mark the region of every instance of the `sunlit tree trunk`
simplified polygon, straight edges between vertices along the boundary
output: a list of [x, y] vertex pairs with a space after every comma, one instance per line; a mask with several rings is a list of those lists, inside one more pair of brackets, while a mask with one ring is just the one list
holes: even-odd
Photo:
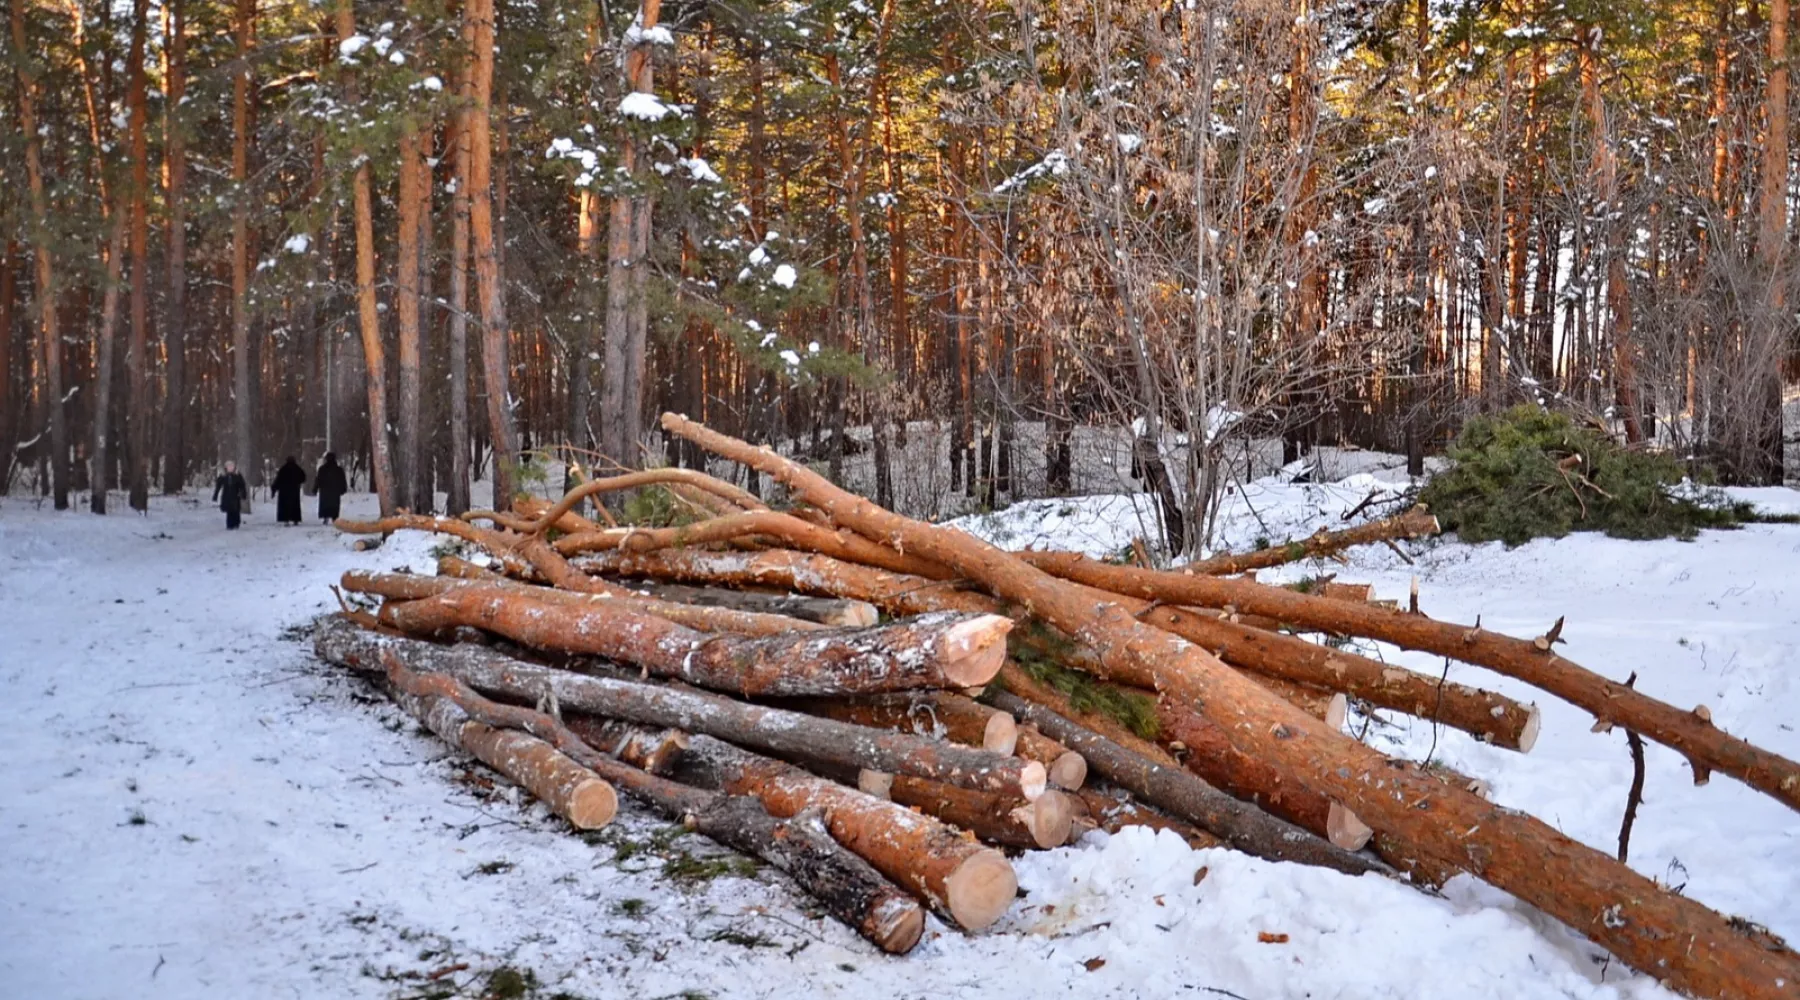
[[[371, 169], [359, 145], [352, 150], [357, 164], [353, 179], [356, 252], [356, 296], [366, 370], [372, 480], [383, 516], [395, 511], [393, 466], [388, 441], [385, 350], [380, 330], [374, 283], [376, 266], [373, 227], [373, 199]], [[351, 0], [339, 0], [335, 14], [337, 34], [341, 44], [356, 35]], [[353, 75], [348, 86], [347, 102], [354, 106], [358, 99]]]
[[1769, 0], [1768, 77], [1764, 93], [1764, 124], [1758, 212], [1759, 222], [1757, 257], [1768, 300], [1761, 326], [1767, 327], [1756, 340], [1757, 355], [1751, 358], [1754, 400], [1748, 414], [1754, 425], [1753, 450], [1756, 456], [1748, 478], [1759, 484], [1781, 484], [1784, 473], [1782, 393], [1782, 367], [1793, 324], [1787, 313], [1783, 262], [1787, 232], [1789, 172], [1789, 54], [1788, 47], [1790, 7], [1788, 0]]
[[519, 448], [510, 390], [509, 349], [510, 337], [496, 234], [490, 139], [492, 88], [495, 50], [494, 0], [467, 0], [464, 28], [471, 51], [471, 106], [466, 118], [470, 220], [478, 296], [482, 321], [482, 353], [493, 470], [494, 504], [505, 509], [516, 490], [515, 471]]
[[41, 160], [42, 141], [36, 115], [36, 75], [29, 55], [24, 18], [25, 0], [11, 0], [10, 21], [19, 109], [19, 125], [25, 139], [25, 162], [33, 222], [30, 233], [35, 253], [35, 295], [40, 321], [43, 400], [48, 419], [50, 480], [55, 510], [68, 509], [69, 461], [62, 379], [62, 350], [57, 318], [57, 293], [53, 264], [48, 202]]

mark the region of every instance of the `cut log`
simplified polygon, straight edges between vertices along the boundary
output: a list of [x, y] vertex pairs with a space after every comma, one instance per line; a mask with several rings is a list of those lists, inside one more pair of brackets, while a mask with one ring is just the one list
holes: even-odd
[[[1179, 819], [1191, 821], [1243, 852], [1274, 860], [1294, 861], [1356, 874], [1379, 870], [1379, 866], [1350, 852], [1355, 849], [1328, 842], [1221, 791], [1196, 775], [1142, 756], [1050, 709], [1009, 692], [995, 692], [995, 704], [1032, 723], [1080, 753], [1102, 777]], [[1321, 803], [1320, 808], [1329, 811], [1329, 803]]]
[[621, 586], [635, 593], [661, 601], [783, 616], [832, 627], [868, 627], [879, 623], [879, 613], [874, 605], [863, 601], [812, 597], [792, 594], [689, 586], [651, 581], [616, 581]]
[[1004, 638], [1012, 623], [1001, 616], [926, 615], [867, 630], [834, 630], [759, 637], [701, 633], [659, 617], [600, 602], [580, 606], [547, 601], [506, 587], [456, 587], [436, 596], [383, 606], [381, 622], [416, 635], [430, 635], [462, 624], [501, 634], [529, 647], [602, 656], [639, 666], [651, 673], [718, 690], [766, 697], [858, 694], [921, 688], [964, 687], [985, 682], [997, 672], [1004, 658]]
[[705, 736], [694, 736], [686, 749], [658, 771], [675, 780], [736, 795], [754, 795], [776, 817], [793, 816], [812, 808], [822, 809], [831, 837], [965, 930], [979, 931], [1002, 916], [1017, 892], [1017, 880], [1010, 864], [1000, 852], [965, 839], [936, 819]]
[[534, 574], [531, 565], [512, 551], [520, 537], [504, 532], [482, 528], [456, 518], [407, 514], [398, 514], [372, 521], [337, 520], [332, 523], [336, 529], [347, 534], [375, 534], [386, 535], [398, 530], [414, 530], [452, 535], [473, 543], [501, 562], [508, 575], [528, 577]]
[[390, 653], [410, 670], [446, 675], [479, 691], [518, 701], [553, 700], [566, 711], [583, 712], [644, 725], [706, 734], [746, 747], [792, 759], [902, 773], [990, 793], [1034, 799], [1046, 790], [1045, 768], [1037, 763], [912, 735], [870, 729], [687, 689], [592, 676], [521, 662], [484, 647], [462, 645], [446, 647], [410, 639], [387, 638], [338, 620], [322, 623], [313, 641], [316, 654], [329, 662], [364, 672], [381, 670], [381, 655]]
[[1219, 555], [1192, 563], [1182, 569], [1196, 574], [1233, 575], [1281, 565], [1303, 559], [1329, 555], [1350, 547], [1377, 542], [1424, 537], [1437, 534], [1441, 529], [1437, 521], [1423, 506], [1416, 506], [1401, 515], [1333, 532], [1320, 531], [1311, 536], [1247, 553]]
[[582, 592], [522, 583], [503, 578], [470, 576], [461, 566], [451, 564], [457, 575], [426, 576], [413, 574], [346, 572], [340, 582], [346, 590], [377, 595], [390, 600], [405, 601], [437, 596], [461, 589], [501, 589], [533, 600], [577, 608], [594, 607], [626, 609], [641, 614], [653, 615], [698, 631], [755, 636], [774, 636], [823, 630], [826, 626], [780, 615], [668, 602], [639, 596], [619, 588], [617, 592]]
[[1068, 800], [1063, 793], [1051, 790], [1031, 802], [992, 795], [907, 776], [894, 776], [889, 791], [893, 801], [925, 812], [975, 835], [985, 842], [1024, 849], [1046, 849], [1063, 846], [1070, 836], [1072, 813]]
[[1152, 810], [1136, 802], [1121, 789], [1089, 784], [1073, 794], [1085, 809], [1087, 816], [1098, 828], [1114, 835], [1129, 826], [1140, 826], [1172, 832], [1196, 849], [1229, 846], [1226, 841], [1199, 827]]
[[[550, 715], [489, 702], [448, 676], [417, 673], [404, 666], [393, 648], [381, 649], [387, 676], [398, 697], [424, 707], [446, 724], [455, 722], [454, 713], [466, 713], [484, 721], [463, 722], [458, 732], [467, 737], [475, 727], [520, 738], [522, 734], [498, 726], [525, 726], [548, 748], [553, 745], [578, 766], [596, 772], [673, 817], [689, 821], [696, 830], [726, 846], [764, 859], [789, 875], [833, 915], [888, 953], [905, 953], [916, 945], [923, 931], [923, 910], [865, 861], [831, 840], [816, 810], [783, 820], [771, 816], [758, 800], [698, 790], [672, 782], [600, 754]], [[630, 750], [653, 766], [666, 763], [668, 752], [686, 743], [679, 735], [638, 731], [621, 734], [626, 741], [639, 740]], [[590, 810], [605, 804], [593, 801]]]
[[848, 699], [809, 699], [794, 703], [792, 707], [811, 714], [860, 726], [894, 730], [983, 749], [1007, 757], [1014, 753], [1018, 742], [1018, 728], [1011, 716], [958, 694], [946, 692], [925, 693]]
[[1022, 556], [1037, 569], [1105, 590], [1173, 604], [1218, 607], [1229, 604], [1243, 611], [1267, 615], [1293, 625], [1374, 639], [1482, 666], [1533, 685], [1592, 713], [1600, 722], [1625, 727], [1681, 753], [1700, 767], [1728, 774], [1794, 808], [1800, 810], [1800, 763], [1742, 741], [1692, 713], [1600, 676], [1528, 640], [1376, 606], [1318, 598], [1247, 581], [1112, 566], [1069, 553], [1029, 553]]
[[919, 942], [924, 927], [924, 913], [918, 902], [891, 883], [868, 862], [843, 848], [831, 836], [820, 808], [809, 808], [787, 819], [777, 819], [754, 797], [719, 795], [711, 805], [692, 814], [692, 828], [724, 845], [761, 858], [793, 878], [807, 893], [824, 904], [828, 912], [889, 954], [905, 954]]
[[[1090, 590], [1095, 599], [1112, 600], [1145, 621], [1189, 639], [1240, 668], [1269, 676], [1347, 693], [1374, 706], [1426, 717], [1509, 749], [1529, 750], [1538, 732], [1539, 709], [1493, 693], [1468, 687], [1293, 637], [1226, 621], [1193, 609], [1160, 606], [1134, 598]], [[751, 553], [667, 550], [639, 555], [611, 553], [583, 560], [583, 567], [592, 571], [734, 586], [773, 586], [810, 594], [847, 596], [869, 601], [891, 614], [916, 614], [940, 609], [977, 613], [1005, 613], [1005, 602], [946, 583], [929, 581], [820, 556], [780, 550]], [[1152, 682], [1142, 671], [1134, 678], [1119, 678], [1145, 688]]]
[[[1230, 669], [1203, 649], [1136, 619], [1115, 603], [1099, 603], [1034, 566], [964, 533], [907, 520], [837, 488], [822, 477], [771, 452], [706, 429], [674, 414], [664, 414], [663, 429], [765, 473], [845, 527], [944, 565], [1003, 599], [1029, 606], [1037, 616], [1098, 651], [1104, 667], [1153, 675], [1157, 691], [1203, 714], [1239, 753], [1255, 756], [1319, 794], [1340, 801], [1386, 833], [1403, 833], [1429, 858], [1465, 865], [1469, 872], [1561, 919], [1633, 967], [1692, 993], [1714, 997], [1792, 995], [1800, 985], [1800, 960], [1792, 952], [1771, 950], [1696, 901], [1670, 893], [1608, 855], [1579, 843], [1527, 815], [1504, 809], [1425, 777], [1392, 769], [1381, 755], [1333, 731]], [[1275, 588], [1263, 588], [1368, 616], [1392, 614], [1370, 606], [1312, 599]], [[1230, 583], [1211, 577], [1181, 577], [1193, 582]], [[1176, 603], [1209, 603], [1182, 594]], [[1541, 664], [1557, 658], [1531, 650]]]
[[1078, 790], [1086, 780], [1088, 765], [1083, 756], [1040, 732], [1035, 726], [1018, 726], [1017, 755], [1025, 759], [1039, 762], [1045, 766], [1051, 784], [1066, 791]]
[[396, 702], [452, 747], [466, 751], [532, 794], [577, 829], [588, 830], [605, 827], [617, 812], [617, 793], [605, 780], [543, 740], [532, 735], [476, 721], [453, 697], [432, 693], [404, 671], [390, 672]]

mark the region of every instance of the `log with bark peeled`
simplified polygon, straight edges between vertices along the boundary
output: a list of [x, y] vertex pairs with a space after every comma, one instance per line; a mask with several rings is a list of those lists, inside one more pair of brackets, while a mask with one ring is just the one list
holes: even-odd
[[[765, 449], [712, 432], [674, 414], [664, 414], [663, 429], [765, 473], [843, 526], [947, 566], [1003, 599], [1031, 607], [1034, 614], [1098, 651], [1104, 667], [1154, 675], [1157, 690], [1205, 714], [1238, 752], [1256, 756], [1320, 794], [1343, 801], [1386, 833], [1402, 831], [1427, 858], [1454, 863], [1558, 918], [1603, 946], [1629, 965], [1694, 994], [1717, 997], [1793, 995], [1800, 987], [1800, 960], [1792, 952], [1771, 950], [1698, 902], [1670, 893], [1635, 871], [1526, 815], [1494, 805], [1425, 777], [1396, 770], [1377, 752], [1353, 742], [1251, 682], [1193, 644], [1134, 619], [1116, 604], [1098, 603], [1045, 572], [969, 535], [900, 518]], [[1330, 601], [1359, 615], [1393, 614], [1369, 606]], [[1779, 780], [1775, 771], [1733, 766], [1738, 774]], [[1541, 666], [1557, 658], [1531, 649]], [[1194, 582], [1232, 583], [1209, 577], [1181, 577]], [[1304, 601], [1304, 595], [1262, 587]], [[1176, 603], [1209, 603], [1180, 596]], [[1639, 729], [1634, 719], [1616, 720]]]
[[821, 631], [758, 637], [701, 633], [659, 617], [598, 601], [586, 606], [551, 602], [506, 587], [457, 587], [439, 595], [382, 607], [381, 622], [416, 635], [431, 635], [462, 624], [498, 633], [529, 647], [603, 656], [638, 666], [651, 673], [718, 690], [767, 697], [858, 694], [921, 688], [966, 687], [991, 680], [1003, 661], [1010, 620], [999, 616], [926, 615], [871, 629]]
[[[786, 873], [836, 917], [888, 953], [906, 953], [916, 945], [923, 930], [923, 910], [865, 861], [831, 840], [816, 809], [784, 820], [775, 818], [755, 799], [702, 791], [667, 780], [597, 752], [556, 719], [543, 713], [488, 701], [448, 675], [419, 673], [402, 664], [399, 653], [389, 645], [379, 650], [391, 688], [402, 701], [426, 707], [428, 726], [433, 715], [445, 726], [454, 725], [457, 712], [477, 720], [460, 724], [459, 735], [469, 735], [473, 726], [519, 738], [511, 727], [524, 727], [546, 747], [553, 746], [581, 768], [593, 771], [721, 844], [764, 859]], [[633, 752], [653, 766], [664, 762], [670, 749], [684, 747], [685, 740], [667, 733], [625, 732], [624, 739], [642, 739]], [[571, 818], [572, 826], [588, 828]]]
[[1214, 575], [1239, 574], [1281, 565], [1303, 559], [1329, 555], [1350, 547], [1377, 542], [1418, 538], [1437, 534], [1441, 530], [1437, 520], [1424, 506], [1415, 506], [1403, 514], [1334, 532], [1320, 531], [1309, 537], [1242, 554], [1222, 554], [1181, 567], [1183, 572]]
[[1193, 774], [1144, 757], [1048, 708], [1007, 691], [993, 693], [994, 704], [1037, 726], [1081, 754], [1100, 775], [1148, 803], [1177, 817], [1195, 823], [1246, 853], [1274, 860], [1284, 860], [1331, 868], [1357, 875], [1381, 867], [1350, 852], [1356, 848], [1346, 848], [1323, 840], [1223, 792]]
[[826, 626], [781, 615], [675, 603], [638, 596], [622, 589], [613, 592], [587, 592], [534, 585], [470, 572], [476, 568], [460, 560], [451, 564], [440, 558], [440, 567], [448, 566], [452, 573], [430, 576], [402, 573], [372, 573], [348, 570], [340, 581], [345, 590], [376, 595], [391, 600], [416, 600], [470, 588], [496, 588], [516, 593], [536, 601], [551, 602], [571, 607], [600, 607], [619, 608], [656, 616], [699, 631], [764, 636], [823, 630]]
[[[657, 769], [659, 773], [683, 783], [758, 798], [773, 815], [786, 818], [816, 807], [823, 811], [831, 837], [964, 929], [978, 932], [1002, 916], [1017, 892], [1017, 879], [1010, 864], [1000, 852], [966, 839], [936, 819], [706, 736], [694, 736], [683, 751]], [[608, 752], [629, 752], [629, 748], [605, 742], [604, 733], [589, 737], [580, 717], [570, 719], [572, 728]]]
[[1248, 581], [1115, 567], [1067, 553], [1028, 553], [1024, 558], [1043, 571], [1092, 586], [1149, 600], [1215, 607], [1231, 604], [1241, 610], [1268, 615], [1293, 625], [1370, 638], [1482, 666], [1541, 688], [1593, 714], [1601, 725], [1619, 725], [1684, 754], [1698, 779], [1715, 770], [1730, 775], [1800, 811], [1800, 764], [1731, 736], [1697, 713], [1662, 702], [1557, 656], [1546, 636], [1531, 641], [1378, 606], [1322, 599]]
[[996, 754], [1010, 756], [1015, 752], [1019, 735], [1015, 720], [1009, 715], [961, 695], [948, 692], [923, 692], [915, 694], [882, 695], [853, 699], [808, 699], [794, 703], [793, 707], [811, 714], [860, 726], [894, 730], [983, 749]]
[[410, 670], [443, 674], [479, 691], [522, 702], [550, 698], [565, 711], [588, 713], [644, 725], [701, 733], [781, 757], [907, 774], [987, 793], [1034, 799], [1046, 790], [1045, 768], [1037, 763], [912, 735], [876, 730], [747, 703], [695, 690], [586, 675], [523, 662], [483, 647], [464, 645], [448, 647], [420, 641], [379, 636], [338, 619], [322, 622], [313, 642], [316, 654], [330, 662], [360, 671], [379, 671], [382, 653], [392, 654]]
[[632, 592], [661, 601], [784, 616], [831, 627], [870, 627], [879, 622], [879, 611], [871, 604], [865, 601], [814, 597], [793, 594], [669, 584], [656, 581], [632, 580], [617, 583]]
[[[1430, 718], [1502, 747], [1529, 750], [1538, 732], [1539, 709], [1495, 693], [1471, 688], [1294, 637], [1220, 619], [1191, 609], [1161, 606], [1135, 598], [1092, 590], [1091, 597], [1115, 602], [1147, 622], [1191, 640], [1238, 667], [1268, 676], [1346, 693], [1374, 706]], [[944, 609], [978, 613], [1004, 612], [1005, 604], [985, 594], [958, 589], [954, 584], [901, 575], [818, 555], [779, 550], [752, 553], [667, 550], [639, 555], [608, 553], [583, 560], [583, 568], [593, 571], [722, 585], [779, 587], [810, 594], [847, 596], [869, 601], [891, 614], [912, 614]], [[1150, 686], [1147, 674], [1126, 682]]]

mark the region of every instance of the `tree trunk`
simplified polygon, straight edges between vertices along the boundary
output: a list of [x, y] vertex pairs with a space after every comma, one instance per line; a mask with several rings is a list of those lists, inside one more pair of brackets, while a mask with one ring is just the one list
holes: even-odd
[[148, 511], [149, 467], [148, 429], [154, 418], [149, 381], [149, 329], [148, 204], [149, 192], [147, 126], [146, 38], [148, 29], [148, 0], [134, 0], [132, 33], [127, 68], [128, 145], [131, 164], [129, 186], [129, 238], [131, 265], [130, 301], [131, 329], [126, 356], [127, 383], [127, 484], [131, 509]]
[[697, 736], [658, 771], [685, 783], [758, 798], [771, 813], [782, 818], [821, 808], [832, 837], [965, 930], [976, 931], [991, 925], [1011, 904], [1018, 886], [1011, 866], [999, 852], [970, 841], [934, 819], [705, 736]]
[[[604, 368], [601, 395], [601, 453], [628, 469], [640, 467], [647, 337], [648, 229], [654, 202], [647, 188], [651, 181], [638, 140], [628, 127], [621, 134], [620, 168], [628, 189], [614, 196], [609, 217], [607, 291], [604, 336]], [[624, 55], [623, 89], [630, 93], [653, 94], [653, 46], [643, 33]], [[661, 0], [641, 0], [634, 26], [644, 33], [658, 24]]]
[[517, 490], [516, 469], [519, 447], [510, 389], [508, 349], [510, 336], [495, 225], [494, 188], [491, 172], [491, 96], [496, 42], [493, 0], [470, 0], [465, 6], [464, 33], [472, 53], [470, 84], [472, 102], [466, 114], [468, 162], [469, 213], [482, 325], [482, 358], [493, 471], [494, 505], [503, 509]]
[[1622, 726], [1684, 754], [1693, 766], [1697, 783], [1703, 783], [1714, 769], [1728, 774], [1800, 810], [1800, 764], [1735, 738], [1714, 726], [1703, 707], [1686, 712], [1597, 675], [1553, 653], [1554, 633], [1535, 640], [1524, 640], [1382, 607], [1314, 597], [1245, 581], [1106, 566], [1071, 554], [1022, 553], [1024, 561], [1051, 574], [1105, 590], [1169, 604], [1218, 607], [1229, 603], [1240, 611], [1267, 615], [1292, 625], [1372, 638], [1482, 666], [1529, 683], [1594, 714], [1600, 727]]
[[420, 148], [420, 129], [408, 118], [398, 139], [397, 249], [394, 300], [398, 331], [397, 346], [398, 387], [397, 440], [398, 458], [392, 504], [398, 509], [416, 510], [419, 506], [415, 498], [421, 463], [421, 347], [419, 282], [421, 269], [419, 220], [430, 207], [423, 203], [421, 175], [427, 169]]
[[1769, 0], [1769, 71], [1764, 96], [1765, 131], [1759, 177], [1757, 258], [1762, 280], [1767, 288], [1767, 304], [1754, 341], [1756, 353], [1750, 357], [1751, 401], [1744, 409], [1751, 428], [1751, 480], [1758, 485], [1780, 485], [1785, 472], [1783, 425], [1783, 367], [1792, 337], [1793, 321], [1786, 308], [1786, 285], [1789, 278], [1783, 267], [1787, 230], [1789, 175], [1789, 62], [1792, 56], [1788, 49], [1790, 6], [1788, 0]]
[[186, 29], [184, 0], [167, 0], [165, 7], [165, 163], [167, 218], [167, 285], [164, 307], [164, 340], [166, 359], [163, 435], [163, 492], [170, 495], [180, 493], [186, 482], [186, 444], [185, 433], [187, 409], [186, 350], [186, 215], [185, 211], [186, 137], [180, 111], [186, 88]]
[[[352, 156], [361, 161], [354, 173], [354, 221], [356, 236], [356, 292], [366, 374], [372, 480], [381, 512], [385, 515], [396, 510], [394, 475], [388, 433], [386, 357], [379, 321], [375, 289], [376, 253], [373, 229], [373, 199], [371, 169], [360, 147], [355, 147]], [[341, 44], [355, 35], [353, 7], [350, 0], [339, 0], [336, 12], [336, 29]], [[354, 77], [350, 77], [347, 100], [353, 107], [358, 99]], [[241, 4], [252, 5], [255, 0], [239, 0]]]
[[112, 209], [110, 233], [106, 247], [106, 285], [103, 291], [100, 327], [97, 333], [94, 360], [93, 406], [95, 411], [90, 449], [90, 510], [96, 514], [107, 514], [107, 494], [111, 481], [110, 468], [111, 392], [115, 365], [114, 360], [123, 257], [125, 250], [127, 211], [125, 205], [114, 205]]
[[69, 505], [69, 459], [62, 377], [62, 351], [57, 312], [57, 291], [54, 275], [50, 214], [41, 159], [42, 140], [36, 118], [37, 81], [24, 54], [31, 51], [27, 43], [24, 18], [25, 0], [12, 0], [10, 7], [10, 29], [15, 56], [14, 69], [18, 81], [19, 125], [25, 140], [25, 164], [33, 221], [30, 236], [35, 251], [35, 296], [40, 318], [40, 347], [43, 365], [42, 396], [48, 416], [50, 481], [55, 510], [67, 510]]
[[531, 647], [605, 656], [642, 666], [653, 673], [706, 687], [754, 696], [840, 695], [935, 687], [966, 687], [984, 683], [1000, 669], [1009, 620], [995, 616], [930, 615], [875, 629], [827, 631], [760, 637], [705, 634], [651, 615], [607, 607], [603, 601], [582, 608], [559, 606], [555, 614], [545, 614], [546, 603], [507, 588], [467, 587], [433, 597], [383, 607], [382, 623], [422, 636], [461, 625], [488, 629]]
[[1617, 158], [1600, 81], [1600, 48], [1604, 34], [1598, 25], [1578, 23], [1579, 69], [1583, 105], [1594, 140], [1593, 168], [1604, 229], [1600, 242], [1607, 269], [1606, 296], [1612, 320], [1612, 345], [1617, 398], [1628, 444], [1645, 440], [1639, 410], [1635, 368], [1635, 349], [1631, 303], [1626, 263], [1629, 248], [1620, 219], [1624, 213], [1617, 177]]
[[[231, 339], [233, 364], [234, 436], [232, 451], [241, 472], [252, 486], [260, 484], [260, 470], [253, 427], [253, 395], [249, 337], [250, 325], [249, 283], [250, 275], [249, 230], [248, 152], [251, 139], [249, 118], [253, 67], [250, 50], [254, 44], [256, 0], [237, 0], [234, 27], [237, 66], [233, 75], [232, 207], [231, 211], [232, 257]], [[339, 29], [340, 39], [353, 33], [347, 0], [342, 0]], [[372, 261], [370, 263], [368, 320], [373, 321]], [[359, 172], [359, 185], [367, 185], [367, 166]], [[359, 186], [359, 206], [365, 197]], [[353, 88], [349, 103], [356, 104]]]
[[664, 601], [785, 616], [835, 627], [868, 627], [877, 624], [879, 613], [873, 605], [863, 601], [812, 597], [783, 593], [688, 586], [650, 581], [627, 581], [620, 584], [630, 590]]
[[883, 732], [678, 687], [656, 685], [532, 665], [475, 645], [441, 646], [420, 641], [380, 636], [339, 619], [325, 622], [314, 637], [314, 651], [329, 662], [365, 672], [380, 672], [382, 655], [391, 653], [410, 670], [444, 674], [480, 691], [512, 700], [530, 701], [549, 696], [566, 711], [584, 712], [650, 726], [681, 728], [789, 759], [909, 775], [983, 792], [1034, 800], [1045, 792], [1046, 780], [1042, 766], [991, 752], [967, 749], [911, 735]]
[[452, 200], [452, 231], [449, 288], [449, 365], [451, 474], [447, 489], [446, 512], [457, 517], [470, 508], [469, 386], [467, 336], [471, 198], [470, 187], [472, 149], [470, 141], [470, 106], [473, 101], [472, 74], [468, 58], [460, 59], [456, 71], [457, 91], [462, 100], [453, 117], [454, 174]]
[[[1257, 758], [1317, 794], [1332, 796], [1386, 833], [1409, 837], [1429, 858], [1459, 863], [1471, 873], [1537, 906], [1608, 949], [1634, 968], [1650, 971], [1679, 989], [1712, 996], [1771, 995], [1800, 980], [1800, 962], [1790, 953], [1769, 951], [1697, 902], [1668, 892], [1610, 857], [1566, 837], [1537, 820], [1426, 778], [1391, 769], [1382, 755], [1339, 734], [1260, 688], [1188, 642], [1137, 621], [1117, 605], [1101, 604], [1001, 550], [959, 532], [903, 519], [851, 496], [803, 467], [668, 414], [663, 428], [727, 458], [757, 466], [845, 527], [945, 563], [1001, 598], [1027, 604], [1045, 620], [1099, 651], [1102, 663], [1151, 670], [1165, 701], [1195, 707], [1241, 753]], [[1332, 602], [1363, 611], [1366, 606]]]
[[[415, 682], [395, 681], [394, 700], [451, 746], [469, 753], [534, 795], [579, 831], [606, 827], [616, 813], [618, 797], [610, 784], [548, 743], [532, 735], [475, 721], [454, 699], [442, 695], [422, 693], [430, 688]], [[391, 676], [406, 676], [395, 671]]]
[[923, 694], [854, 699], [812, 699], [796, 706], [814, 715], [860, 726], [893, 730], [970, 747], [979, 747], [991, 753], [1011, 756], [1017, 747], [1018, 731], [1015, 721], [1005, 713], [949, 692], [933, 692]]
[[994, 694], [994, 704], [1037, 726], [1081, 753], [1100, 776], [1178, 818], [1191, 821], [1246, 853], [1271, 860], [1292, 861], [1357, 874], [1378, 870], [1378, 866], [1224, 793], [1189, 772], [1154, 761], [1080, 725], [1047, 706], [1005, 691]]

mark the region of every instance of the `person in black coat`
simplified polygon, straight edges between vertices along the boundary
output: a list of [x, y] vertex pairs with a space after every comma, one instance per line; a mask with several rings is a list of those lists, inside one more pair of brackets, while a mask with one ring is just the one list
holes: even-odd
[[315, 483], [318, 496], [318, 514], [322, 521], [329, 523], [338, 518], [340, 511], [340, 499], [347, 491], [347, 482], [344, 470], [338, 463], [334, 453], [327, 453], [318, 471]]
[[215, 481], [213, 500], [219, 503], [221, 509], [226, 515], [226, 525], [228, 530], [235, 530], [240, 526], [243, 504], [249, 497], [246, 480], [237, 470], [235, 462], [227, 461], [224, 466], [224, 471]]
[[271, 485], [277, 497], [277, 521], [284, 524], [297, 525], [302, 521], [301, 491], [308, 477], [293, 457], [289, 455], [275, 477]]

